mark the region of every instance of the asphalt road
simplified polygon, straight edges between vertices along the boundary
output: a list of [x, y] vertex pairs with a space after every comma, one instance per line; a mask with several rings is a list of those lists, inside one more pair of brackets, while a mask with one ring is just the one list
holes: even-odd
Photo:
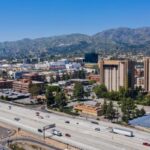
[[[54, 136], [52, 135], [51, 130], [47, 130], [46, 132], [46, 136], [51, 138], [56, 139], [69, 144], [73, 145], [82, 149], [89, 150], [139, 150], [150, 149], [150, 147], [143, 146], [142, 143], [145, 142], [149, 142], [150, 144], [150, 134], [145, 132], [140, 131], [133, 129], [132, 130], [134, 134], [134, 137], [128, 137], [121, 135], [115, 134], [110, 132], [110, 128], [108, 127], [116, 127], [125, 128], [123, 127], [115, 124], [99, 121], [99, 125], [92, 124], [91, 122], [84, 120], [77, 119], [73, 118], [69, 118], [64, 116], [60, 116], [55, 114], [50, 113], [40, 112], [40, 116], [44, 117], [43, 118], [36, 116], [36, 111], [34, 110], [29, 109], [16, 106], [12, 106], [11, 110], [9, 110], [9, 104], [0, 103], [0, 121], [23, 129], [38, 135], [42, 137], [43, 133], [38, 133], [38, 129], [50, 124], [55, 123], [56, 125], [56, 129], [62, 132], [63, 136], [62, 137]], [[95, 130], [98, 126], [101, 130], [102, 131], [95, 131]], [[67, 133], [71, 135], [71, 137], [66, 137], [65, 134]], [[20, 120], [18, 121], [14, 120], [14, 118], [19, 118]], [[65, 121], [70, 121], [70, 124], [65, 123]]]

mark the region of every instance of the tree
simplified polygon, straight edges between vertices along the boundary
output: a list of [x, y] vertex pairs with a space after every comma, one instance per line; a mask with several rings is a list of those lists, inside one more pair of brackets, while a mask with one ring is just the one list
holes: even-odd
[[63, 72], [62, 76], [62, 80], [69, 80], [71, 77], [68, 73], [64, 74]]
[[137, 106], [135, 104], [134, 100], [130, 98], [123, 98], [121, 102], [121, 110], [123, 114], [123, 118], [122, 116], [123, 122], [124, 120], [127, 124], [129, 120], [133, 118], [134, 118], [135, 114], [135, 110]]
[[59, 74], [56, 74], [56, 79], [55, 80], [56, 82], [60, 81], [60, 77]]
[[76, 84], [75, 82], [73, 94], [75, 98], [82, 99], [84, 96], [84, 92], [85, 94], [84, 89], [84, 88], [82, 84], [78, 82]]
[[2, 101], [4, 98], [4, 96], [2, 94], [1, 97]]
[[64, 80], [65, 80], [65, 74], [63, 72], [61, 79]]
[[85, 79], [86, 75], [84, 70], [78, 70], [80, 71], [76, 71], [72, 74], [72, 78], [74, 78]]
[[3, 70], [0, 72], [0, 77], [4, 78], [8, 78], [8, 74], [7, 71]]
[[110, 120], [112, 121], [113, 120], [115, 116], [115, 112], [116, 112], [114, 108], [113, 109], [113, 105], [112, 101], [110, 101], [107, 107], [106, 113], [106, 117]]
[[140, 115], [140, 110], [138, 109], [136, 109], [135, 112], [136, 117], [139, 117]]
[[85, 79], [85, 71], [83, 70], [79, 70], [78, 73], [78, 78], [81, 79]]
[[150, 95], [146, 95], [144, 98], [144, 99], [141, 103], [144, 105], [150, 106]]
[[50, 78], [50, 83], [54, 83], [55, 81], [54, 77], [51, 75]]
[[90, 92], [84, 92], [84, 96], [88, 98], [90, 96]]
[[140, 112], [140, 116], [144, 116], [146, 113], [144, 109], [145, 108], [141, 108]]
[[102, 106], [102, 115], [106, 115], [107, 107], [107, 102], [105, 98], [103, 105]]
[[52, 92], [50, 88], [48, 87], [47, 87], [45, 96], [46, 96], [47, 101], [47, 105], [48, 107], [53, 104], [54, 104], [54, 97]]
[[115, 91], [110, 91], [112, 92], [108, 92], [107, 96], [108, 94], [107, 98], [109, 98], [111, 100], [119, 101], [120, 99], [119, 92]]
[[89, 84], [92, 85], [97, 82], [95, 80], [91, 80], [90, 79]]
[[105, 85], [104, 84], [100, 84], [102, 85], [99, 85], [95, 87], [93, 88], [95, 89], [93, 89], [95, 93], [98, 98], [103, 98], [107, 97], [107, 89]]
[[126, 87], [120, 87], [119, 90], [120, 97], [123, 97], [121, 98], [125, 97], [125, 98], [129, 96], [128, 90], [126, 89], [124, 88]]
[[36, 96], [40, 94], [41, 94], [42, 90], [41, 92], [41, 85], [33, 84], [32, 85], [30, 84], [29, 88], [29, 92], [30, 92], [32, 96]]
[[60, 92], [56, 94], [55, 99], [55, 103], [60, 110], [63, 111], [64, 106], [66, 105], [66, 98], [63, 92]]
[[67, 73], [66, 72], [65, 79], [65, 80], [69, 80], [70, 79], [70, 75]]
[[123, 114], [122, 119], [124, 122], [128, 123], [128, 122], [130, 119], [130, 114], [128, 112], [125, 114]]
[[61, 90], [62, 89], [58, 86], [52, 86], [54, 85], [50, 86], [47, 86], [47, 89], [45, 90], [48, 90], [52, 92], [60, 92]]

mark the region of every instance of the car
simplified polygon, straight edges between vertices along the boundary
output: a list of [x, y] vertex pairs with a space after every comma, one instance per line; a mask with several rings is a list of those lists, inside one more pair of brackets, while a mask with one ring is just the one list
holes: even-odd
[[62, 136], [62, 133], [59, 131], [55, 129], [53, 129], [52, 132], [53, 135]]
[[66, 121], [64, 122], [69, 124], [70, 122], [71, 121]]
[[47, 118], [50, 118], [50, 116], [48, 115], [44, 116]]
[[67, 133], [64, 135], [67, 137], [71, 137], [71, 135]]
[[40, 119], [44, 119], [44, 117], [43, 116], [39, 116]]
[[19, 121], [21, 119], [16, 117], [14, 119], [15, 121]]
[[11, 106], [8, 106], [9, 110], [11, 109]]
[[36, 116], [39, 116], [40, 113], [38, 112], [36, 112]]
[[95, 128], [95, 131], [100, 131], [100, 128]]
[[150, 148], [150, 143], [144, 142], [143, 143], [144, 146], [149, 146]]
[[37, 131], [42, 133], [44, 131], [41, 129], [37, 129], [39, 130]]
[[91, 121], [91, 123], [96, 124], [98, 125], [99, 123], [95, 121]]

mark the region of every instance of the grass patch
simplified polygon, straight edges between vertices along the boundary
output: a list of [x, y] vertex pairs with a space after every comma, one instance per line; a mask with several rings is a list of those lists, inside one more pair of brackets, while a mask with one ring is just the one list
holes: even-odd
[[25, 149], [21, 147], [16, 144], [10, 144], [10, 148], [13, 150], [25, 150]]
[[77, 116], [80, 115], [76, 112], [73, 112], [73, 107], [64, 107], [63, 110], [64, 113], [71, 115]]

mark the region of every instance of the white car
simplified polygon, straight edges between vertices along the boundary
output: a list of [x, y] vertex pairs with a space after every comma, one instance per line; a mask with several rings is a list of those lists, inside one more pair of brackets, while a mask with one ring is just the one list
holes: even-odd
[[53, 129], [52, 132], [53, 135], [62, 136], [62, 133], [59, 131], [55, 129]]

